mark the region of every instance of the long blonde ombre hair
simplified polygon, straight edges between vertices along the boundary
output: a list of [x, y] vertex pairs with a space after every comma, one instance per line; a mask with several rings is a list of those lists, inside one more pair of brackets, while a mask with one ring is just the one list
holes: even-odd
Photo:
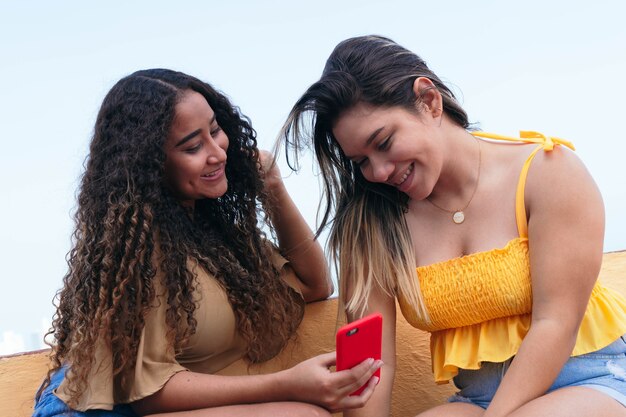
[[389, 39], [378, 36], [363, 36], [348, 39], [338, 44], [328, 58], [320, 80], [310, 86], [293, 107], [281, 132], [281, 138], [286, 149], [289, 166], [296, 171], [299, 167], [299, 155], [304, 150], [313, 147], [323, 182], [323, 199], [320, 205], [321, 219], [317, 234], [330, 225], [329, 250], [333, 259], [338, 265], [340, 300], [349, 316], [362, 316], [368, 307], [368, 300], [375, 284], [389, 295], [401, 296], [414, 308], [416, 313], [428, 321], [428, 316], [416, 272], [416, 262], [410, 233], [404, 215], [408, 208], [408, 197], [395, 188], [385, 184], [368, 182], [363, 176], [358, 166], [346, 157], [332, 133], [332, 127], [342, 113], [361, 102], [378, 107], [402, 107], [416, 114], [421, 97], [414, 95], [413, 84], [418, 77], [428, 77], [442, 95], [444, 113], [464, 129], [470, 125], [466, 114], [448, 87], [431, 71], [420, 57]]

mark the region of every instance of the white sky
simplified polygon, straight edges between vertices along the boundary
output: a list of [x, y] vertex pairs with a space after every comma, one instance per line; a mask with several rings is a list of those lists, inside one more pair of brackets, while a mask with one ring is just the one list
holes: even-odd
[[[626, 3], [619, 0], [594, 2], [531, 0], [520, 2], [472, 1], [270, 1], [176, 1], [92, 2], [42, 1], [0, 2], [0, 187], [3, 195], [0, 212], [0, 354], [35, 348], [37, 335], [54, 311], [50, 302], [66, 270], [65, 257], [69, 247], [76, 188], [98, 107], [107, 91], [120, 78], [138, 69], [157, 67], [177, 69], [199, 77], [226, 93], [252, 120], [263, 148], [270, 148], [291, 106], [304, 90], [319, 77], [327, 55], [339, 41], [355, 35], [378, 34], [388, 36], [422, 56], [432, 69], [454, 88], [472, 121], [479, 122], [483, 130], [516, 136], [518, 130], [535, 130], [570, 140], [596, 180], [604, 197], [607, 214], [606, 252], [626, 249], [626, 173], [626, 138], [623, 127], [626, 91]], [[295, 200], [313, 226], [318, 199], [317, 182], [309, 169], [286, 180]]]

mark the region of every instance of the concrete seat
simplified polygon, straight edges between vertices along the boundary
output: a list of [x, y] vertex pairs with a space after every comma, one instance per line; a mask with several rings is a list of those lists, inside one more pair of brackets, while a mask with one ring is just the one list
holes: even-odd
[[[413, 328], [398, 313], [397, 332], [397, 368], [393, 395], [392, 412], [393, 416], [413, 416], [419, 412], [441, 403], [455, 391], [452, 384], [436, 385], [432, 376], [429, 351], [429, 334]], [[270, 361], [250, 367], [242, 360], [236, 362], [221, 371], [221, 375], [235, 375], [265, 373], [289, 367], [305, 359], [320, 353], [333, 351], [335, 344], [334, 334], [337, 327], [337, 299], [328, 300], [307, 305], [304, 321], [300, 327], [296, 339], [288, 345], [283, 352]], [[0, 417], [26, 417], [32, 415], [33, 397], [47, 369], [47, 350], [41, 350], [0, 357]], [[626, 251], [605, 253], [600, 277], [601, 282], [626, 296]]]

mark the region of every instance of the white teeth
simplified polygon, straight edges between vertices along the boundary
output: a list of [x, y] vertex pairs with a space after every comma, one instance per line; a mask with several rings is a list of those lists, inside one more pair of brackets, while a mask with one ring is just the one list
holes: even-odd
[[218, 170], [205, 174], [203, 174], [202, 177], [212, 177], [216, 175], [219, 170]]
[[413, 167], [413, 164], [411, 164], [407, 169], [406, 171], [400, 180], [400, 181], [395, 184], [397, 186], [402, 185], [400, 184], [404, 183], [412, 171]]

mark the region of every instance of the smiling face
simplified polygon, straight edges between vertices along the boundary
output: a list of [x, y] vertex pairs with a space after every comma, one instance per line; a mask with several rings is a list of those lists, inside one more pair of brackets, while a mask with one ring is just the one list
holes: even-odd
[[430, 113], [418, 114], [401, 107], [375, 107], [366, 103], [360, 103], [341, 114], [333, 128], [333, 134], [346, 156], [358, 165], [365, 179], [371, 182], [388, 184], [407, 194], [411, 199], [422, 200], [431, 193], [440, 175], [443, 162], [440, 134], [435, 118], [430, 117]]
[[228, 183], [225, 173], [226, 153], [229, 143], [229, 139], [217, 123], [214, 112], [204, 97], [197, 92], [189, 91], [182, 98], [176, 106], [174, 119], [168, 137], [164, 146], [166, 157], [164, 168], [164, 180], [167, 186], [183, 205], [192, 206], [196, 200], [207, 198], [218, 198], [225, 194], [228, 188]]

